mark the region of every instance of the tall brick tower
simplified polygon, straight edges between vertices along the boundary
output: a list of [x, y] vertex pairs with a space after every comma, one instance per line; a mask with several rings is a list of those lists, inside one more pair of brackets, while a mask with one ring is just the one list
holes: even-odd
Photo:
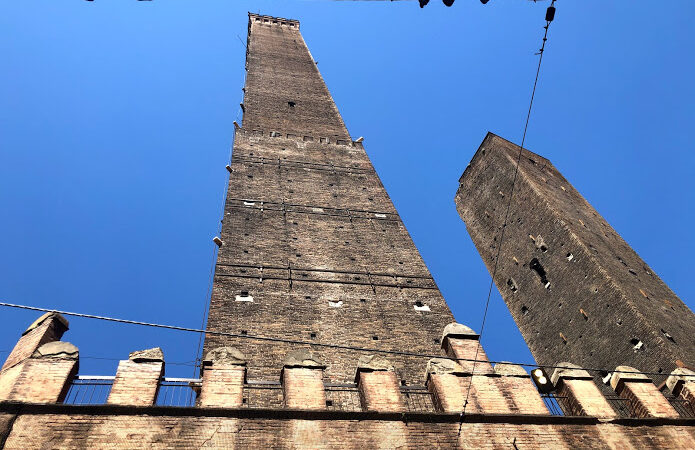
[[[587, 367], [612, 368], [625, 363], [647, 372], [664, 373], [663, 377], [656, 376], [654, 380], [660, 382], [678, 366], [695, 366], [695, 316], [641, 258], [572, 186], [547, 159], [523, 150], [495, 282], [534, 356], [540, 364], [550, 364], [568, 361]], [[455, 200], [459, 213], [486, 265], [492, 273], [518, 155], [519, 146], [489, 133], [461, 177]]]
[[[439, 353], [442, 329], [454, 319], [359, 141], [352, 140], [300, 33], [298, 21], [249, 14], [243, 126], [236, 131], [221, 237], [224, 243], [219, 250], [207, 330], [269, 336], [331, 344], [432, 353]], [[249, 357], [249, 378], [277, 379], [284, 357], [298, 346], [207, 335], [204, 351], [227, 345], [237, 346]], [[326, 374], [333, 381], [354, 381], [356, 360], [365, 353], [343, 350], [311, 348], [327, 367]], [[389, 356], [401, 378], [410, 383], [423, 383], [423, 359]]]

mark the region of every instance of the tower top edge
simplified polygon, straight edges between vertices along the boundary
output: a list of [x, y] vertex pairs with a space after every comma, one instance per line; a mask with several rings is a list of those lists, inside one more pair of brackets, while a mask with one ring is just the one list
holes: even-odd
[[299, 20], [285, 18], [266, 15], [262, 15], [248, 12], [249, 20], [249, 25], [256, 19], [266, 23], [281, 25], [285, 25], [292, 24], [299, 28], [300, 24]]
[[[517, 152], [521, 146], [488, 130], [485, 137], [471, 159], [470, 163], [467, 165], [459, 179], [459, 184], [461, 184], [465, 176], [474, 162], [485, 154], [485, 150], [489, 148], [495, 148], [495, 144], [502, 146], [505, 151], [512, 151]], [[549, 166], [554, 167], [550, 160], [524, 147], [522, 154], [527, 156], [536, 158], [542, 161]]]

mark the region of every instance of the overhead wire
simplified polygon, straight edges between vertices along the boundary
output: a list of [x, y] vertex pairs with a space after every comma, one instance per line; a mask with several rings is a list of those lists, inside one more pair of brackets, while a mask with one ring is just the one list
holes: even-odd
[[[546, 14], [546, 24], [544, 27], [544, 34], [541, 47], [538, 53], [539, 58], [528, 109], [523, 133], [515, 166], [514, 174], [511, 186], [503, 223], [500, 233], [500, 237], [490, 282], [481, 325], [479, 337], [480, 341], [476, 347], [475, 356], [473, 360], [471, 375], [474, 375], [480, 349], [491, 297], [494, 281], [497, 271], [512, 202], [513, 195], [524, 145], [527, 133], [539, 78], [547, 38], [550, 25], [554, 17], [554, 5], [556, 0], [552, 0], [551, 4], [548, 8]], [[460, 415], [458, 434], [460, 435], [473, 382], [472, 384], [472, 378], [468, 385], [462, 411]]]
[[[108, 321], [118, 323], [152, 327], [180, 331], [191, 332], [253, 340], [318, 347], [361, 352], [388, 354], [403, 356], [425, 358], [442, 358], [442, 354], [432, 354], [383, 349], [352, 346], [339, 344], [333, 344], [257, 335], [242, 334], [162, 324], [116, 318], [37, 307], [4, 302], [0, 302], [0, 306], [28, 310], [52, 313], [76, 317]], [[582, 367], [555, 365], [548, 365], [506, 361], [500, 361], [488, 360], [490, 364], [517, 365], [524, 367], [539, 367], [547, 369], [560, 369], [583, 370], [597, 372], [622, 373], [635, 373], [647, 375], [663, 376], [664, 373]], [[475, 359], [468, 358], [446, 357], [451, 360], [471, 362]], [[695, 377], [695, 375], [685, 375], [685, 377]]]

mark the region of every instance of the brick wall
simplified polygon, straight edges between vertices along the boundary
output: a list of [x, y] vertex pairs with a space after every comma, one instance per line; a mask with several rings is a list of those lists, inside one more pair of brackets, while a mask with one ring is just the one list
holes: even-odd
[[[454, 320], [450, 311], [389, 198], [362, 145], [352, 140], [301, 35], [298, 22], [251, 15], [249, 26], [243, 125], [236, 131], [221, 236], [224, 243], [218, 254], [208, 325], [209, 330], [372, 348], [438, 353], [441, 328]], [[204, 351], [232, 344], [249, 356], [248, 376], [251, 380], [275, 377], [285, 355], [297, 346], [207, 335]], [[355, 362], [362, 354], [358, 352], [327, 350], [311, 348], [327, 366], [325, 377], [336, 382], [352, 382]], [[397, 374], [408, 383], [422, 383], [423, 372], [417, 360], [403, 356], [392, 358]]]
[[[197, 380], [188, 386], [201, 390], [197, 407], [153, 407], [166, 364], [159, 348], [135, 352], [119, 366], [107, 405], [67, 405], [60, 403], [78, 368], [78, 351], [41, 323], [26, 332], [0, 373], [0, 446], [10, 449], [55, 448], [479, 448], [695, 448], [695, 420], [657, 413], [663, 402], [651, 380], [625, 380], [614, 387], [640, 405], [633, 419], [616, 419], [608, 412], [574, 417], [550, 416], [524, 369], [510, 364], [491, 365], [471, 328], [452, 322], [451, 314], [371, 165], [361, 144], [352, 141], [298, 31], [299, 22], [250, 14], [244, 128], [236, 133], [229, 189], [208, 327], [213, 330], [442, 355], [429, 361], [413, 356], [389, 355], [389, 359], [350, 350], [311, 348], [207, 335], [202, 384]], [[281, 389], [282, 401], [251, 406], [242, 402], [252, 379]], [[326, 387], [345, 386], [359, 397], [351, 409], [328, 403]], [[690, 402], [692, 387], [687, 373], [677, 372], [668, 389]], [[571, 369], [553, 378], [556, 389], [589, 378]], [[586, 395], [602, 395], [590, 381], [591, 392], [576, 388], [567, 394], [579, 405]], [[477, 367], [459, 358], [471, 358], [479, 347]], [[469, 409], [461, 416], [470, 385]], [[413, 396], [429, 399], [417, 407]]]
[[[521, 159], [495, 282], [535, 358], [540, 364], [554, 364], [560, 361], [572, 361], [585, 367], [611, 368], [625, 363], [644, 371], [664, 374], [655, 378], [658, 384], [679, 365], [695, 366], [695, 316], [655, 273], [546, 158], [524, 150]], [[494, 263], [518, 154], [518, 146], [490, 133], [486, 137], [462, 176], [455, 199], [457, 208], [471, 237], [490, 271]]]
[[[414, 448], [587, 448], [615, 448], [640, 449], [693, 448], [695, 437], [693, 423], [660, 425], [656, 422], [598, 421], [570, 419], [563, 423], [550, 419], [517, 420], [507, 416], [488, 418], [470, 415], [462, 425], [460, 436], [457, 415], [444, 415], [426, 420], [412, 415], [403, 417], [374, 413], [352, 419], [317, 413], [312, 417], [307, 414], [274, 418], [265, 412], [252, 417], [237, 415], [182, 416], [142, 410], [116, 414], [103, 407], [102, 415], [72, 411], [68, 408], [61, 412], [24, 414], [16, 417], [5, 449], [59, 448], [197, 448]], [[0, 416], [0, 428], [7, 414]]]
[[[353, 410], [330, 409], [326, 394], [325, 366], [312, 352], [296, 350], [287, 354], [276, 374], [285, 401], [274, 406], [242, 404], [247, 383], [244, 366], [251, 363], [238, 349], [227, 347], [208, 351], [202, 382], [188, 385], [200, 389], [198, 407], [155, 407], [156, 391], [163, 374], [164, 357], [158, 348], [130, 353], [129, 359], [121, 362], [107, 404], [83, 405], [62, 404], [65, 392], [76, 373], [79, 355], [75, 346], [61, 341], [44, 344], [28, 359], [19, 364], [19, 377], [10, 370], [0, 373], [0, 385], [5, 384], [15, 396], [0, 401], [0, 441], [7, 448], [148, 448], [231, 447], [316, 448], [396, 448], [450, 447], [469, 448], [528, 447], [579, 448], [689, 448], [695, 446], [695, 418], [680, 418], [650, 379], [628, 367], [617, 367], [610, 384], [635, 405], [632, 419], [617, 419], [612, 411], [587, 408], [603, 396], [586, 372], [565, 362], [567, 369], [555, 371], [550, 382], [561, 391], [574, 383], [585, 383], [567, 394], [571, 401], [585, 407], [576, 409], [577, 417], [550, 416], [524, 368], [508, 363], [497, 363], [490, 372], [471, 376], [468, 366], [446, 357], [430, 359], [425, 367], [422, 359], [419, 368], [428, 374], [428, 388], [432, 393], [433, 408], [412, 403], [413, 387], [403, 388], [392, 362], [376, 354], [350, 361], [355, 378], [359, 404]], [[668, 384], [674, 395], [687, 396], [695, 373], [682, 370], [673, 373]], [[445, 348], [450, 340], [471, 330], [454, 322], [444, 328]], [[471, 380], [473, 384], [463, 419], [461, 415]]]

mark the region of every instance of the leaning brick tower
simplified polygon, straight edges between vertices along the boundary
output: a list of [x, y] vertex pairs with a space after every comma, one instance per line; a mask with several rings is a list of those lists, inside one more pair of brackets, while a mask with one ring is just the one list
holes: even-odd
[[[632, 367], [620, 366], [609, 381], [624, 408], [618, 410], [594, 383], [591, 374], [568, 361], [549, 377], [568, 416], [564, 417], [550, 398], [542, 397], [524, 367], [509, 363], [490, 363], [479, 343], [479, 336], [467, 326], [455, 323], [368, 160], [360, 141], [351, 140], [299, 33], [297, 21], [250, 15], [244, 126], [236, 132], [231, 173], [202, 368], [199, 378], [166, 378], [165, 354], [159, 347], [134, 351], [119, 363], [115, 375], [81, 375], [79, 348], [61, 339], [70, 324], [59, 314], [47, 311], [21, 334], [0, 370], [0, 449], [82, 448], [286, 448], [409, 449], [432, 448], [621, 448], [632, 449], [695, 448], [695, 372], [680, 368], [670, 375], [665, 393]], [[295, 345], [214, 334], [209, 331], [267, 336], [325, 344], [402, 351], [400, 355]], [[493, 153], [484, 161], [499, 164], [501, 180], [509, 175], [503, 152]], [[558, 242], [534, 236], [540, 252], [551, 256]], [[567, 241], [577, 258], [575, 265], [588, 257], [575, 241]], [[423, 352], [442, 357], [415, 359], [402, 353]], [[485, 148], [511, 147], [491, 137]], [[530, 281], [519, 275], [517, 292], [530, 287]], [[662, 293], [650, 284], [643, 288], [656, 295]], [[522, 183], [528, 196], [530, 174]], [[555, 271], [546, 275], [555, 287]], [[478, 356], [475, 372], [470, 358]], [[546, 162], [529, 153], [537, 164]]]
[[[454, 319], [371, 164], [360, 139], [352, 140], [299, 30], [298, 21], [249, 14], [243, 125], [236, 129], [226, 203], [207, 330], [268, 336], [320, 343], [438, 354], [442, 329]], [[286, 355], [298, 346], [207, 334], [204, 353], [222, 346], [235, 346], [249, 357], [249, 378], [276, 379]], [[355, 380], [354, 365], [363, 352], [313, 348], [317, 358], [327, 365], [326, 376], [335, 382]], [[401, 379], [408, 383], [423, 383], [423, 360], [389, 355]]]
[[[643, 371], [664, 374], [653, 378], [660, 383], [677, 367], [695, 367], [695, 316], [641, 258], [558, 171], [547, 159], [525, 150], [521, 158], [496, 276], [494, 280], [534, 356], [540, 364], [550, 364], [568, 361], [587, 367], [610, 368], [625, 363]], [[455, 202], [470, 235], [488, 268], [492, 273], [517, 160], [519, 146], [489, 133], [461, 177]]]

